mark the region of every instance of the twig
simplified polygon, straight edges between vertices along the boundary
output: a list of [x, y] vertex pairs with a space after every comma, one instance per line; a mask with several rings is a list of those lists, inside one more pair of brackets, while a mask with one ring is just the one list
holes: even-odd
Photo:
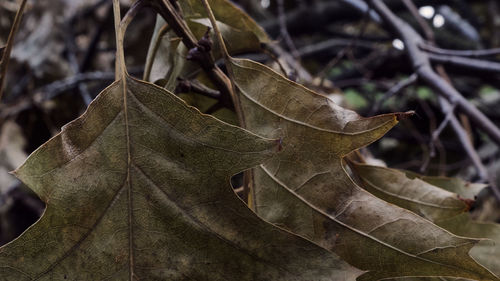
[[374, 22], [381, 23], [381, 19], [379, 15], [369, 7], [366, 3], [361, 0], [342, 0], [342, 2], [363, 13], [364, 14], [368, 13], [370, 17]]
[[215, 65], [214, 60], [210, 52], [204, 51], [199, 51], [201, 47], [189, 28], [183, 19], [178, 10], [170, 0], [145, 0], [145, 5], [150, 6], [163, 17], [170, 27], [182, 40], [182, 41], [187, 48], [194, 51], [198, 50], [198, 55], [196, 61], [206, 73], [211, 81], [215, 84], [216, 88], [221, 92], [221, 99], [225, 104], [229, 105], [234, 98], [233, 96], [231, 83], [228, 77]]
[[183, 93], [192, 92], [200, 94], [209, 97], [217, 99], [219, 99], [221, 95], [219, 91], [214, 90], [207, 87], [202, 84], [195, 81], [191, 81], [183, 79], [179, 79], [178, 78], [179, 82], [175, 90], [175, 93]]
[[[67, 54], [69, 63], [74, 75], [78, 75], [87, 69], [96, 50], [100, 38], [104, 29], [102, 24], [98, 25], [97, 29], [84, 55], [84, 57], [81, 63], [78, 62], [77, 55], [77, 49], [75, 35], [72, 29], [77, 19], [83, 16], [91, 13], [102, 5], [109, 2], [100, 1], [81, 12], [75, 14], [69, 19], [66, 25], [66, 32], [69, 36], [66, 37]], [[82, 84], [78, 82], [76, 85], [79, 93], [83, 100], [85, 105], [89, 105], [92, 100], [92, 97], [89, 92], [86, 84]], [[108, 10], [106, 13], [106, 17], [110, 17], [112, 14], [111, 3], [109, 3]]]
[[[43, 97], [39, 100], [47, 100], [51, 99], [64, 92], [75, 88], [80, 83], [92, 81], [110, 81], [114, 79], [114, 72], [108, 72], [97, 71], [91, 72], [79, 73], [73, 76], [67, 77], [64, 79], [55, 81], [49, 84], [45, 85], [40, 88], [34, 91], [38, 93], [43, 93]], [[139, 74], [142, 72], [141, 67], [133, 67], [128, 71], [132, 74]]]
[[309, 72], [297, 61], [280, 46], [276, 44], [262, 44], [263, 49], [267, 50], [268, 51], [279, 58], [283, 58], [284, 62], [291, 68], [295, 70], [296, 70], [298, 78], [303, 81], [306, 82], [310, 82], [314, 79], [313, 78]]
[[414, 3], [410, 0], [403, 0], [403, 2], [406, 7], [412, 15], [414, 19], [415, 19], [422, 30], [425, 36], [429, 41], [433, 42], [435, 41], [434, 37], [434, 33], [432, 29], [420, 15], [420, 14], [417, 8]]
[[453, 108], [444, 98], [440, 97], [439, 101], [443, 111], [447, 111], [451, 112], [449, 121], [458, 137], [465, 149], [468, 155], [476, 169], [479, 178], [483, 181], [488, 179], [488, 174], [487, 170], [481, 161], [470, 140], [468, 135], [462, 127], [460, 123], [457, 118], [453, 114]]
[[370, 114], [371, 115], [375, 114], [379, 109], [383, 102], [402, 91], [404, 89], [413, 84], [417, 81], [418, 76], [415, 72], [413, 74], [406, 78], [398, 82], [385, 93], [384, 93], [383, 97], [376, 102], [373, 107]]
[[[313, 44], [302, 47], [298, 49], [298, 53], [301, 57], [314, 55], [322, 52], [331, 50], [332, 48], [340, 46], [343, 47], [350, 45], [352, 41], [347, 39], [337, 38], [333, 38], [335, 39], [330, 39]], [[352, 47], [368, 49], [372, 50], [376, 48], [376, 43], [369, 41], [362, 40], [358, 40], [357, 45]]]
[[496, 62], [489, 61], [457, 56], [441, 55], [430, 53], [429, 52], [428, 56], [431, 61], [442, 64], [447, 64], [475, 70], [472, 74], [476, 73], [487, 72], [493, 72], [497, 73], [500, 72], [500, 63]]
[[279, 0], [277, 1], [278, 9], [278, 17], [280, 29], [280, 33], [284, 40], [291, 54], [294, 58], [294, 59], [299, 60], [300, 58], [300, 54], [299, 54], [295, 45], [288, 31], [286, 23], [286, 16], [284, 6], [284, 0]]
[[[477, 171], [479, 178], [483, 181], [488, 178], [488, 174], [487, 170], [481, 161], [479, 156], [466, 132], [454, 114], [454, 110], [456, 106], [456, 103], [450, 103], [440, 95], [439, 100], [442, 110], [445, 115], [443, 122], [439, 127], [432, 135], [430, 143], [431, 153], [432, 157], [435, 153], [434, 142], [449, 121], [464, 149], [468, 155]], [[432, 30], [419, 14], [417, 9], [411, 0], [405, 0], [405, 4], [415, 18], [420, 19], [418, 22], [426, 32], [427, 38], [431, 44], [434, 44], [434, 34]], [[438, 73], [442, 77], [444, 81], [451, 85], [451, 81], [448, 76], [442, 65], [438, 65], [436, 68]]]
[[[370, 14], [371, 10], [368, 6], [367, 8], [362, 19], [362, 25], [357, 35], [352, 39], [350, 44], [343, 48], [323, 69], [319, 72], [317, 76], [320, 77], [320, 86], [323, 85], [325, 78], [327, 74], [327, 71], [334, 67], [345, 55], [352, 51], [352, 48], [356, 46], [357, 43], [360, 38], [364, 33], [367, 26], [368, 21], [368, 17]], [[353, 56], [352, 58], [354, 60], [355, 60]]]
[[[0, 119], [4, 119], [18, 114], [22, 111], [32, 107], [41, 102], [52, 99], [64, 92], [75, 88], [80, 83], [96, 81], [112, 81], [115, 76], [114, 72], [103, 72], [98, 71], [94, 72], [90, 72], [82, 73], [60, 80], [51, 83], [34, 90], [34, 95], [25, 96], [12, 103], [4, 105], [0, 105]], [[142, 67], [132, 67], [129, 72], [132, 74], [142, 74]]]
[[[239, 95], [237, 95], [237, 88], [235, 83], [234, 74], [231, 61], [230, 62], [231, 58], [228, 52], [224, 41], [221, 33], [217, 24], [216, 19], [208, 2], [208, 0], [202, 0], [205, 10], [209, 18], [218, 42], [219, 47], [230, 79], [229, 81], [231, 98], [241, 127], [246, 128], [245, 116], [244, 116], [241, 103], [240, 102]], [[243, 176], [244, 186], [243, 197], [246, 202], [250, 202], [251, 191], [250, 191], [253, 174], [252, 170], [245, 171]], [[217, 104], [209, 109], [209, 111], [214, 111]]]
[[79, 73], [73, 76], [65, 78], [66, 79], [56, 81], [42, 87], [37, 92], [47, 93], [43, 98], [43, 100], [51, 99], [63, 92], [74, 88], [84, 82], [91, 81], [109, 81], [114, 79], [114, 72], [105, 72], [97, 71], [95, 72]]
[[[289, 76], [284, 66], [280, 61], [278, 57], [272, 52], [266, 48], [262, 48], [262, 52], [270, 57], [273, 61], [277, 63], [278, 66], [283, 74], [284, 75]], [[295, 69], [294, 71], [296, 72]]]
[[500, 145], [500, 130], [493, 122], [474, 106], [467, 101], [458, 91], [435, 72], [431, 67], [429, 58], [426, 53], [421, 50], [418, 46], [424, 41], [415, 30], [405, 22], [392, 13], [384, 3], [380, 0], [368, 0], [372, 6], [384, 20], [394, 31], [397, 36], [404, 42], [406, 52], [416, 72], [422, 80], [432, 87], [436, 89], [438, 93], [447, 99], [450, 103], [457, 103], [457, 106], [474, 121], [476, 125], [484, 131], [498, 145]]
[[424, 43], [418, 46], [424, 51], [440, 55], [456, 56], [467, 57], [478, 57], [491, 56], [500, 55], [500, 48], [496, 48], [479, 50], [458, 50], [444, 49], [440, 48], [427, 44]]
[[444, 114], [445, 114], [445, 117], [440, 124], [437, 129], [433, 131], [431, 135], [430, 145], [431, 151], [431, 157], [435, 157], [435, 150], [434, 143], [438, 141], [440, 135], [452, 119], [456, 119], [454, 115], [454, 111], [456, 107], [456, 104], [452, 104], [450, 105], [445, 99], [444, 101], [442, 97], [438, 97], [440, 105]]
[[[438, 173], [441, 177], [446, 175], [445, 169], [446, 163], [446, 150], [441, 142], [441, 141], [438, 137], [436, 140], [430, 143], [430, 158], [435, 157], [436, 147], [439, 152], [439, 164]], [[429, 120], [429, 131], [431, 135], [436, 130], [438, 126], [436, 117], [433, 110], [429, 106], [428, 102], [422, 99], [417, 99], [423, 111]]]
[[480, 46], [480, 37], [479, 33], [472, 24], [470, 24], [467, 20], [463, 18], [458, 14], [451, 8], [448, 3], [444, 5], [437, 6], [437, 12], [443, 16], [445, 20], [445, 25], [449, 28], [462, 35], [462, 39], [464, 37], [474, 43], [475, 46]]
[[[66, 30], [69, 35], [69, 39], [67, 36], [66, 39], [67, 53], [68, 59], [72, 72], [76, 75], [80, 74], [80, 69], [78, 61], [76, 57], [76, 52], [77, 52], [76, 48], [74, 35], [72, 31], [72, 24], [66, 24]], [[92, 100], [90, 94], [86, 85], [77, 83], [78, 91], [85, 104], [85, 105], [89, 105]]]
[[[313, 1], [308, 1], [309, 5], [305, 8], [302, 6], [287, 13], [286, 24], [289, 31], [293, 34], [300, 34], [305, 32], [309, 33], [313, 30], [323, 29], [331, 23], [331, 22], [345, 20], [346, 18], [353, 19], [357, 18], [361, 14], [365, 13], [357, 7], [353, 7], [350, 3], [342, 3], [347, 1], [342, 1]], [[275, 36], [279, 35], [280, 31], [279, 21], [274, 18], [261, 23], [263, 27], [270, 35]], [[375, 15], [377, 17], [375, 13], [370, 13]], [[348, 6], [344, 4], [350, 4]]]
[[343, 88], [352, 87], [360, 87], [365, 84], [370, 83], [375, 84], [377, 88], [382, 89], [387, 92], [390, 88], [391, 87], [384, 82], [385, 81], [376, 80], [365, 78], [350, 78], [348, 79], [340, 80], [336, 80], [334, 83], [336, 87], [343, 89]]
[[79, 69], [81, 73], [87, 71], [97, 50], [99, 42], [105, 30], [105, 26], [106, 20], [112, 18], [112, 12], [113, 12], [111, 3], [107, 1], [104, 3], [108, 3], [107, 10], [104, 17], [100, 22], [97, 27], [97, 29], [93, 35], [91, 40], [83, 56], [83, 58]]
[[[472, 161], [481, 180], [484, 180], [488, 178], [488, 174], [486, 170], [466, 133], [453, 113], [455, 107], [458, 103], [458, 99], [450, 100], [451, 104], [440, 95], [439, 100], [442, 109], [446, 116], [443, 122], [436, 131], [432, 134], [431, 143], [431, 154], [434, 148], [433, 141], [445, 127], [449, 121], [462, 144], [462, 145]], [[407, 46], [408, 54], [412, 60], [415, 66], [415, 59], [419, 56], [421, 56], [420, 67], [421, 70], [425, 66], [425, 73], [416, 72], [421, 75], [425, 74], [429, 75], [429, 72], [433, 73], [435, 78], [442, 78], [439, 81], [445, 85], [448, 85], [450, 89], [454, 89], [451, 85], [443, 66], [438, 66], [438, 71], [441, 75], [436, 74], [429, 65], [429, 59], [422, 56], [421, 52], [418, 48], [418, 44], [414, 45], [414, 41], [408, 40], [408, 37], [402, 37], [404, 42]], [[389, 24], [400, 33], [409, 32], [418, 35], [408, 24], [403, 27], [408, 30], [397, 29], [399, 28], [404, 28], [396, 26], [394, 20], [398, 20], [402, 23], [407, 24], [398, 18], [387, 8], [382, 16]], [[415, 17], [419, 18], [420, 17], [414, 4], [410, 1], [404, 1], [405, 4]], [[426, 22], [422, 20], [418, 23], [424, 26], [422, 28], [430, 33], [428, 38], [432, 44], [433, 43], [434, 37], [431, 29], [428, 27]], [[375, 5], [382, 5], [378, 11], [384, 11], [382, 2], [376, 1]], [[419, 36], [415, 40], [422, 40]]]
[[[448, 116], [447, 112], [451, 112], [449, 113], [449, 121], [453, 129], [457, 135], [459, 139], [461, 144], [471, 161], [477, 172], [478, 177], [482, 181], [487, 181], [489, 177], [489, 174], [486, 168], [482, 162], [478, 154], [473, 145], [472, 139], [470, 135], [456, 117], [453, 112], [455, 108], [456, 104], [451, 104], [447, 100], [440, 96], [439, 97], [439, 101], [443, 112], [446, 116], [444, 122]], [[451, 85], [451, 81], [442, 65], [437, 65], [436, 67], [437, 71], [441, 77]], [[467, 120], [469, 119], [464, 115], [460, 115]], [[500, 196], [496, 199], [500, 200]], [[431, 146], [432, 150], [435, 147]], [[463, 119], [463, 123], [465, 122]]]
[[14, 43], [14, 38], [19, 28], [22, 18], [27, 1], [28, 0], [22, 0], [19, 8], [16, 14], [10, 31], [8, 37], [6, 45], [2, 53], [2, 56], [0, 62], [0, 101], [3, 94], [3, 89], [5, 81], [5, 78], [10, 58], [10, 54]]

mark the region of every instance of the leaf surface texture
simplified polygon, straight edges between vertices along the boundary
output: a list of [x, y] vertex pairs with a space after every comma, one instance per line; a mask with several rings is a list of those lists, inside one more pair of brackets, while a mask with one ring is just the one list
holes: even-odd
[[432, 276], [441, 275], [492, 280], [498, 280], [494, 275], [478, 264], [467, 254], [477, 240], [458, 237], [420, 217], [408, 211], [383, 201], [365, 191], [354, 183], [343, 168], [342, 159], [346, 154], [378, 139], [397, 123], [397, 117], [405, 114], [390, 114], [364, 119], [352, 111], [341, 108], [325, 97], [287, 79], [265, 66], [248, 60], [231, 59], [230, 64], [236, 85], [239, 89], [247, 129], [270, 138], [283, 137], [283, 151], [253, 170], [252, 207], [264, 219], [304, 236], [337, 254], [351, 264], [363, 270], [371, 270], [357, 280], [377, 280], [382, 278], [400, 276]]
[[0, 280], [7, 280], [186, 280], [234, 280], [235, 276], [240, 280], [354, 280], [360, 271], [339, 260], [336, 256], [306, 240], [271, 225], [258, 218], [234, 193], [229, 183], [231, 175], [260, 163], [274, 154], [278, 148], [276, 140], [264, 139], [239, 128], [202, 114], [162, 88], [132, 78], [125, 74], [97, 97], [82, 116], [65, 126], [61, 132], [34, 152], [16, 172], [17, 176], [33, 189], [48, 206], [41, 219], [17, 239], [0, 249]]

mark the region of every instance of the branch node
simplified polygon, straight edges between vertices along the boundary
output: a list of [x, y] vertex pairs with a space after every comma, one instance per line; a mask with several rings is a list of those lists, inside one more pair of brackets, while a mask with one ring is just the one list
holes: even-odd
[[210, 52], [212, 48], [213, 42], [209, 35], [210, 31], [209, 27], [201, 39], [197, 42], [196, 46], [190, 49], [189, 49], [188, 53], [186, 57], [187, 60], [197, 61], [201, 61], [205, 59], [207, 55], [209, 55]]

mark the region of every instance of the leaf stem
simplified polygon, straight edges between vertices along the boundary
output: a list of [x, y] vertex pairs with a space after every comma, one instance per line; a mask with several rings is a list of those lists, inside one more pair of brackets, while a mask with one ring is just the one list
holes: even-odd
[[14, 43], [14, 38], [19, 28], [25, 8], [27, 0], [22, 0], [19, 8], [15, 16], [14, 21], [9, 34], [5, 48], [1, 56], [0, 65], [0, 101], [3, 94], [3, 89], [6, 74], [10, 58], [10, 54]]
[[121, 21], [120, 6], [119, 0], [113, 0], [114, 23], [116, 40], [116, 50], [115, 73], [115, 79], [119, 81], [122, 77], [125, 70], [121, 68], [123, 68], [125, 64], [123, 45], [123, 33], [120, 26]]
[[225, 45], [222, 35], [219, 29], [214, 15], [207, 0], [202, 0], [204, 6], [208, 15], [216, 36], [219, 43], [220, 50], [223, 56], [226, 61], [230, 59], [230, 56]]
[[214, 15], [207, 0], [202, 0], [202, 1], [211, 23], [218, 42], [219, 42], [219, 47], [224, 59], [224, 63], [226, 67], [228, 73], [231, 89], [230, 93], [239, 122], [241, 127], [245, 128], [246, 124], [244, 116], [241, 108], [241, 104], [239, 98], [237, 94], [238, 89], [233, 81], [235, 81], [231, 62], [231, 58], [227, 50], [222, 34], [219, 29]]
[[[246, 124], [240, 101], [238, 94], [238, 90], [236, 84], [234, 83], [235, 79], [231, 61], [232, 59], [228, 52], [221, 33], [218, 27], [217, 22], [213, 13], [207, 0], [202, 0], [203, 3], [215, 33], [217, 39], [219, 43], [220, 50], [223, 56], [225, 65], [227, 70], [231, 87], [230, 93], [239, 122], [241, 127], [246, 128]], [[254, 174], [252, 169], [244, 171], [244, 177], [243, 194], [243, 198], [245, 198], [247, 203], [250, 208], [254, 208], [253, 204], [254, 204], [255, 191], [252, 187], [252, 183], [254, 182]]]
[[[145, 0], [147, 5], [151, 7], [159, 14], [160, 14], [174, 32], [181, 38], [184, 45], [190, 50], [199, 47], [197, 40], [187, 25], [176, 7], [168, 0]], [[213, 58], [210, 52], [200, 52], [201, 58], [196, 60], [196, 61], [221, 93], [221, 101], [226, 105], [231, 103], [233, 95], [232, 92], [232, 86], [230, 80], [221, 69], [216, 66]]]

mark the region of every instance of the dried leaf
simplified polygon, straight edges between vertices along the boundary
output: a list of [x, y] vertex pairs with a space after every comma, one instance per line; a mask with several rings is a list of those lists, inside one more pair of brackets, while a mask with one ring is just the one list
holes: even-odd
[[253, 171], [253, 206], [256, 212], [267, 220], [308, 238], [334, 252], [354, 266], [370, 271], [358, 280], [377, 280], [382, 278], [398, 276], [434, 276], [439, 275], [494, 280], [499, 280], [467, 255], [468, 251], [478, 240], [457, 237], [416, 215], [379, 199], [365, 191], [352, 182], [342, 166], [342, 157], [352, 151], [375, 141], [396, 124], [398, 114], [383, 115], [371, 118], [362, 118], [355, 113], [337, 106], [327, 98], [287, 79], [263, 65], [248, 60], [230, 59], [230, 65], [236, 84], [240, 91], [241, 104], [245, 117], [245, 124], [248, 129], [270, 138], [283, 137], [283, 152]]
[[[242, 32], [251, 32], [257, 37], [259, 42], [269, 42], [270, 40], [264, 30], [250, 17], [243, 11], [227, 0], [207, 0], [214, 14], [218, 21], [230, 26]], [[199, 18], [206, 18], [208, 17], [204, 7], [200, 0], [188, 0], [184, 1], [180, 1], [181, 8], [185, 17], [190, 19]]]
[[367, 191], [384, 200], [409, 210], [419, 215], [432, 221], [453, 217], [469, 210], [470, 206], [456, 194], [436, 187], [417, 177], [410, 178], [403, 172], [395, 169], [391, 169], [383, 167], [359, 164], [354, 164], [353, 167], [357, 176], [362, 180], [362, 185]]
[[436, 177], [428, 177], [419, 175], [415, 173], [381, 167], [358, 164], [354, 166], [357, 174], [361, 179], [364, 187], [375, 195], [387, 201], [417, 213], [429, 219], [441, 227], [457, 235], [467, 237], [492, 239], [488, 241], [482, 240], [470, 250], [470, 254], [473, 258], [497, 275], [500, 275], [500, 232], [500, 225], [491, 223], [481, 223], [473, 221], [466, 212], [467, 208], [461, 211], [453, 206], [462, 206], [467, 207], [462, 198], [473, 198], [486, 185], [469, 183], [456, 178]]
[[463, 179], [438, 176], [425, 176], [414, 173], [410, 171], [403, 171], [410, 179], [418, 178], [430, 184], [441, 188], [442, 189], [458, 194], [461, 197], [467, 199], [474, 199], [479, 193], [483, 189], [488, 185], [480, 183], [472, 183], [461, 180]]
[[64, 127], [60, 133], [36, 150], [16, 172], [17, 176], [33, 189], [48, 206], [41, 219], [18, 238], [0, 249], [0, 280], [100, 280], [104, 279], [123, 280], [281, 280], [354, 280], [361, 272], [338, 259], [335, 255], [308, 241], [276, 227], [260, 219], [236, 196], [229, 183], [231, 175], [260, 163], [274, 154], [280, 148], [276, 140], [265, 139], [237, 127], [226, 124], [187, 105], [174, 95], [155, 85], [131, 78], [126, 72], [122, 45], [124, 28], [120, 23], [118, 0], [113, 0], [117, 38], [117, 80], [102, 92], [91, 104], [84, 114]]
[[436, 222], [438, 225], [457, 235], [476, 238], [485, 238], [490, 240], [482, 240], [470, 250], [470, 255], [487, 268], [489, 269], [498, 276], [500, 276], [500, 224], [492, 223], [483, 223], [474, 221], [471, 219], [469, 214], [463, 214], [450, 219]]
[[359, 273], [324, 250], [305, 240], [265, 223], [252, 213], [232, 191], [229, 180], [232, 174], [257, 164], [272, 155], [276, 148], [276, 141], [264, 139], [200, 113], [163, 89], [128, 77], [124, 80], [119, 80], [104, 90], [83, 115], [63, 128], [62, 132], [41, 147], [16, 171], [16, 175], [35, 191], [48, 206], [43, 217], [18, 239], [0, 249], [0, 275], [2, 280], [63, 279], [84, 280], [140, 278], [148, 280], [176, 280], [193, 279], [214, 280], [231, 279], [238, 275], [238, 280], [335, 280], [354, 279]]

